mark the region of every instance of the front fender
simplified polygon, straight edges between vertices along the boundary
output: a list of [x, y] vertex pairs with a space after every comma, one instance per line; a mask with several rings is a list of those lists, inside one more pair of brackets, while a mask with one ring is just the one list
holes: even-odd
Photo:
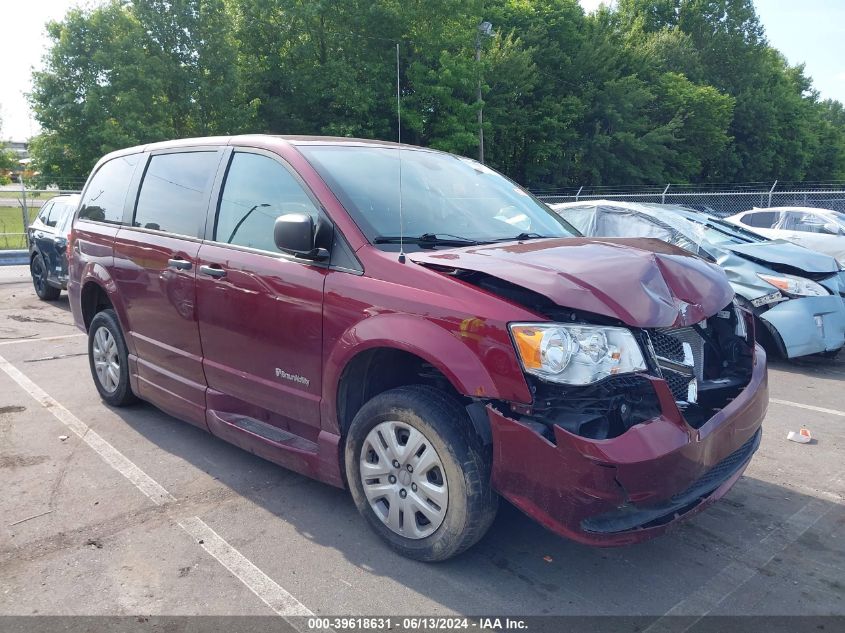
[[522, 372], [507, 371], [513, 367], [518, 367], [512, 345], [505, 346], [501, 340], [484, 334], [485, 323], [481, 319], [471, 318], [458, 322], [439, 322], [424, 317], [398, 313], [383, 313], [369, 317], [349, 327], [339, 338], [327, 355], [324, 374], [324, 419], [336, 421], [337, 401], [337, 388], [345, 368], [358, 354], [374, 348], [387, 348], [401, 350], [418, 356], [439, 370], [460, 394], [470, 397], [531, 403], [531, 396]]

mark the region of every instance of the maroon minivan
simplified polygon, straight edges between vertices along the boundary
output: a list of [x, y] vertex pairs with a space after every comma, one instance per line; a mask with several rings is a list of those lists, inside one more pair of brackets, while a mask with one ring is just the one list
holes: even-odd
[[95, 385], [106, 403], [119, 407], [139, 398], [266, 459], [335, 486], [348, 486], [361, 513], [380, 536], [405, 556], [430, 561], [450, 558], [478, 541], [492, 523], [500, 495], [552, 530], [584, 544], [615, 545], [645, 540], [724, 495], [741, 475], [758, 446], [768, 399], [765, 354], [754, 342], [751, 317], [738, 307], [722, 270], [658, 240], [587, 239], [514, 183], [476, 161], [428, 149], [348, 138], [241, 136], [165, 142], [113, 152], [98, 162], [86, 185], [71, 233], [70, 302], [76, 323], [89, 334], [89, 358]]

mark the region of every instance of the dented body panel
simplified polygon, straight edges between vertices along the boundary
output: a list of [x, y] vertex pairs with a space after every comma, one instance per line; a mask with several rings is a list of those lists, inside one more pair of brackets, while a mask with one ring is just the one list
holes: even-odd
[[616, 318], [629, 325], [641, 327], [680, 327], [698, 322], [719, 310], [731, 301], [733, 294], [722, 271], [681, 249], [656, 239], [591, 238], [564, 238], [456, 249], [440, 253], [414, 253], [409, 258], [418, 263], [480, 271], [533, 290], [561, 306]]

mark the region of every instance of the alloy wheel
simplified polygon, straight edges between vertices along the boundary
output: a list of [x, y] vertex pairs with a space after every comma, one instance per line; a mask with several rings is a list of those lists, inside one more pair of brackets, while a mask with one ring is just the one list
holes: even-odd
[[31, 266], [31, 273], [36, 291], [40, 293], [43, 291], [46, 285], [46, 271], [40, 257], [36, 256], [33, 260]]
[[360, 470], [364, 493], [373, 511], [388, 528], [399, 535], [412, 539], [422, 539], [434, 533], [444, 521], [448, 505], [448, 487], [443, 464], [436, 450], [426, 436], [415, 428], [405, 423], [397, 421], [386, 421], [378, 424], [369, 432], [361, 448]]

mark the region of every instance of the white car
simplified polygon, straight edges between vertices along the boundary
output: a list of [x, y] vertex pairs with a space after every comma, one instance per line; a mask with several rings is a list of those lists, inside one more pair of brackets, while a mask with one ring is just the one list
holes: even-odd
[[845, 266], [845, 214], [838, 211], [808, 207], [776, 207], [772, 208], [756, 208], [728, 217], [727, 221], [755, 232], [770, 239], [783, 239], [832, 256]]

